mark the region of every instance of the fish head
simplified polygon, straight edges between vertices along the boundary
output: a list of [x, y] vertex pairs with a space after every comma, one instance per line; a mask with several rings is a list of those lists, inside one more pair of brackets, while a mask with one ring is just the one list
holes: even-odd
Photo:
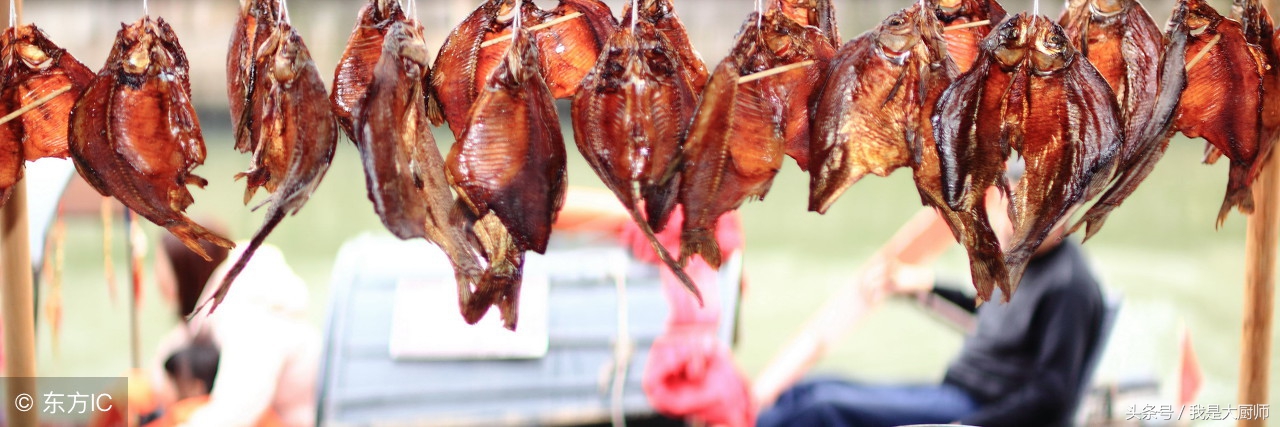
[[1047, 75], [1064, 69], [1071, 64], [1076, 55], [1076, 50], [1069, 40], [1064, 29], [1052, 20], [1044, 19], [1036, 19], [1031, 29], [1031, 36], [1032, 45], [1030, 51], [1030, 63], [1032, 67], [1032, 71], [1040, 75]]
[[392, 54], [405, 63], [402, 69], [406, 71], [411, 79], [418, 79], [422, 77], [430, 63], [430, 59], [420, 25], [416, 25], [416, 21], [412, 22], [397, 21], [391, 25], [384, 40], [383, 55]]
[[876, 29], [876, 42], [883, 54], [891, 58], [903, 58], [921, 42], [919, 29], [915, 21], [918, 9], [907, 8], [896, 12], [885, 19]]
[[276, 39], [278, 45], [271, 63], [271, 73], [274, 80], [283, 83], [291, 82], [304, 73], [304, 69], [311, 65], [312, 61], [300, 35], [287, 23], [281, 21], [276, 33], [282, 35]]
[[13, 36], [0, 43], [10, 47], [13, 57], [8, 59], [7, 63], [14, 65], [21, 64], [31, 70], [44, 70], [54, 65], [57, 58], [63, 51], [55, 45], [33, 24], [27, 24], [13, 30]]
[[158, 27], [157, 23], [148, 16], [144, 17], [132, 24], [125, 26], [122, 31], [123, 35], [117, 38], [118, 47], [123, 56], [121, 66], [123, 71], [129, 74], [139, 75], [147, 74], [149, 70], [157, 69], [173, 62], [173, 58], [169, 56], [161, 40], [161, 31]]
[[[1024, 13], [1010, 18], [998, 25], [980, 44], [981, 49], [990, 54], [995, 61], [1006, 71], [1019, 67], [1024, 61], [1033, 41], [1033, 36], [1029, 33], [1035, 20], [1031, 15]], [[1047, 21], [1047, 19], [1041, 18], [1038, 20]]]
[[1096, 18], [1102, 18], [1114, 16], [1126, 10], [1133, 5], [1135, 0], [1089, 0], [1089, 6], [1090, 14]]
[[374, 12], [379, 21], [383, 21], [393, 19], [398, 15], [402, 15], [403, 11], [398, 0], [370, 0]]
[[1179, 0], [1173, 12], [1173, 17], [1170, 21], [1170, 27], [1184, 27], [1193, 36], [1199, 36], [1207, 31], [1215, 34], [1218, 23], [1224, 19], [1215, 9], [1203, 0]]

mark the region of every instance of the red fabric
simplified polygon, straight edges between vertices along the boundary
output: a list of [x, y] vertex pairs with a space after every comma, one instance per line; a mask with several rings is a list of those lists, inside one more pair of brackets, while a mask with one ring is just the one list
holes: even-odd
[[1184, 328], [1181, 341], [1181, 354], [1179, 370], [1180, 378], [1178, 404], [1184, 407], [1191, 404], [1200, 390], [1203, 380], [1203, 373], [1199, 365], [1197, 356], [1191, 343], [1191, 338], [1188, 330]]
[[[718, 340], [720, 309], [716, 272], [698, 256], [690, 259], [684, 271], [696, 282], [706, 304], [702, 307], [670, 270], [661, 263], [649, 242], [635, 224], [629, 224], [620, 233], [623, 243], [629, 246], [637, 259], [659, 265], [664, 292], [671, 309], [667, 329], [652, 345], [642, 381], [643, 389], [654, 408], [664, 415], [697, 420], [709, 424], [735, 427], [755, 425], [755, 414], [746, 380], [734, 363], [729, 348]], [[736, 214], [727, 214], [718, 222], [717, 237], [724, 258], [743, 247], [742, 229]], [[682, 215], [678, 207], [664, 231], [656, 236], [674, 257], [679, 257], [679, 240]]]

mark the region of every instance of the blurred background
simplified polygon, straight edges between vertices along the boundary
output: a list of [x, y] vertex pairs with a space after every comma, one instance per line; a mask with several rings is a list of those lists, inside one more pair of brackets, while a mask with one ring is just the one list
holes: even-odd
[[[1225, 405], [1235, 403], [1241, 323], [1245, 217], [1233, 212], [1221, 229], [1214, 230], [1214, 218], [1226, 186], [1226, 161], [1212, 167], [1199, 164], [1204, 143], [1179, 137], [1151, 176], [1085, 247], [1106, 287], [1125, 295], [1125, 305], [1098, 372], [1098, 381], [1148, 375], [1173, 385], [1181, 327], [1189, 329], [1206, 376], [1198, 403]], [[921, 203], [907, 170], [885, 178], [870, 176], [850, 189], [826, 216], [806, 211], [808, 179], [789, 159], [766, 200], [745, 204], [741, 210], [747, 237], [745, 267], [748, 285], [743, 302], [737, 359], [749, 376], [757, 373], [833, 290], [849, 282], [859, 265], [919, 208]], [[233, 151], [227, 110], [225, 55], [238, 4], [235, 0], [151, 0], [149, 13], [171, 22], [192, 64], [191, 81], [209, 154], [205, 165], [195, 172], [211, 181], [205, 190], [192, 189], [196, 201], [188, 213], [199, 221], [213, 217], [229, 226], [234, 239], [246, 239], [260, 224], [262, 214], [242, 204], [243, 184], [231, 178], [248, 166], [249, 156]], [[122, 229], [116, 224], [113, 254], [121, 293], [113, 302], [104, 281], [101, 221], [95, 211], [67, 218], [63, 333], [55, 337], [42, 319], [38, 333], [40, 375], [116, 376], [129, 367], [127, 281]], [[363, 174], [355, 148], [343, 141], [326, 179], [300, 214], [286, 219], [267, 241], [279, 247], [311, 289], [310, 314], [318, 326], [324, 322], [332, 261], [341, 243], [364, 233], [386, 234], [367, 199]], [[936, 381], [960, 346], [961, 336], [906, 301], [893, 301], [856, 325], [852, 334], [820, 361], [819, 370], [867, 379]], [[27, 2], [24, 21], [35, 23], [90, 68], [100, 69], [121, 22], [132, 22], [143, 15], [142, 0], [44, 0]], [[363, 0], [292, 0], [289, 12], [328, 84]], [[692, 43], [711, 67], [726, 54], [742, 21], [754, 7], [752, 0], [678, 0], [675, 8], [690, 32]], [[893, 11], [911, 5], [908, 1], [837, 0], [838, 22], [845, 41], [869, 29]], [[438, 47], [450, 30], [479, 4], [479, 0], [418, 0], [418, 14], [427, 29], [427, 42]], [[149, 261], [143, 299], [142, 348], [147, 359], [159, 336], [177, 321], [155, 289]], [[961, 281], [969, 277], [963, 251], [953, 248], [938, 266], [938, 276]], [[574, 149], [569, 147], [571, 185], [604, 188]], [[1143, 2], [1159, 25], [1168, 20], [1172, 0]], [[1272, 391], [1280, 391], [1280, 351], [1272, 350]], [[1042, 13], [1055, 18], [1063, 5], [1050, 1], [1039, 6]], [[448, 130], [438, 128], [436, 136], [442, 150], [453, 142]], [[1029, 1], [1003, 3], [1011, 13], [1032, 9]], [[566, 103], [560, 103], [567, 144], [572, 145]], [[97, 195], [82, 193], [83, 205], [97, 207]], [[161, 229], [145, 224], [153, 246]], [[1210, 2], [1226, 15], [1231, 3], [1219, 0]], [[623, 2], [608, 0], [616, 14]]]

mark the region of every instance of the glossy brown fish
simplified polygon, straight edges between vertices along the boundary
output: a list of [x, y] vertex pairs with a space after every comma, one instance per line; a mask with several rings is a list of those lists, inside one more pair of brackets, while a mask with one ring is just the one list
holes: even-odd
[[[1226, 155], [1230, 161], [1227, 191], [1217, 219], [1219, 227], [1233, 206], [1246, 213], [1252, 212], [1253, 200], [1250, 187], [1273, 143], [1260, 140], [1263, 82], [1266, 64], [1265, 55], [1256, 46], [1248, 44], [1240, 24], [1224, 18], [1202, 0], [1181, 0], [1175, 8], [1175, 18], [1181, 21], [1174, 29], [1185, 33], [1186, 85], [1176, 110], [1173, 127], [1190, 138], [1203, 137], [1219, 152]], [[1211, 163], [1218, 157], [1210, 152], [1205, 161]]]
[[[582, 87], [573, 99], [572, 117], [575, 140], [579, 150], [595, 172], [619, 199], [648, 238], [657, 254], [696, 295], [697, 288], [653, 234], [664, 228], [674, 208], [680, 183], [677, 164], [688, 124], [696, 107], [695, 93], [681, 73], [681, 66], [656, 29], [647, 22], [638, 22], [635, 35], [629, 27], [622, 27], [610, 38], [598, 63], [582, 82]], [[640, 214], [642, 202], [645, 215]]]
[[1085, 214], [1075, 228], [1087, 222], [1086, 240], [1101, 228], [1108, 214], [1122, 203], [1150, 173], [1168, 146], [1168, 131], [1185, 78], [1181, 63], [1166, 65], [1165, 61], [1180, 61], [1180, 51], [1172, 57], [1165, 54], [1165, 38], [1140, 3], [1135, 0], [1084, 0], [1071, 3], [1060, 20], [1068, 36], [1107, 81], [1116, 97], [1124, 130], [1125, 140], [1118, 161], [1118, 172], [1110, 188]]
[[1073, 211], [1103, 190], [1112, 176], [1124, 136], [1115, 97], [1105, 79], [1072, 46], [1063, 29], [1045, 17], [1022, 13], [1006, 20], [981, 43], [982, 50], [974, 67], [946, 90], [939, 101], [933, 118], [946, 200], [954, 210], [969, 210], [985, 202], [985, 193], [991, 185], [1003, 186], [1004, 163], [1013, 149], [1025, 158], [1026, 172], [1014, 194], [1010, 210], [1015, 231], [1005, 251], [1009, 282], [1001, 288], [1007, 300], [1016, 287], [1029, 259], [1055, 226], [1066, 220]]
[[255, 61], [259, 81], [255, 83], [258, 95], [250, 110], [256, 115], [253, 124], [261, 127], [256, 134], [260, 139], [252, 143], [255, 148], [250, 169], [235, 176], [246, 178], [245, 202], [250, 199], [258, 187], [264, 187], [273, 194], [264, 202], [267, 207], [264, 223], [251, 239], [248, 246], [228, 271], [213, 298], [213, 310], [221, 302], [230, 286], [274, 228], [288, 215], [296, 214], [306, 203], [321, 181], [333, 158], [338, 136], [338, 127], [322, 80], [305, 44], [294, 28], [286, 20], [280, 22], [262, 46]]
[[[812, 52], [813, 67], [818, 67], [819, 73], [809, 75], [816, 79], [782, 89], [790, 94], [778, 100], [788, 103], [785, 129], [785, 153], [796, 161], [801, 170], [808, 171], [811, 163], [810, 148], [811, 143], [810, 126], [819, 93], [826, 80], [826, 72], [829, 68], [829, 64], [840, 44], [840, 37], [833, 18], [834, 10], [830, 0], [771, 0], [775, 8], [780, 12], [797, 26], [805, 27], [808, 32], [815, 28], [823, 37], [813, 37], [810, 33], [800, 37], [781, 37], [776, 35], [771, 38], [773, 42], [784, 41], [788, 43], [805, 43], [809, 46], [792, 46], [776, 49], [780, 51], [787, 49]], [[800, 83], [792, 79], [792, 83]]]
[[685, 162], [680, 195], [686, 217], [682, 229], [682, 262], [696, 254], [718, 269], [721, 259], [720, 249], [714, 238], [716, 222], [721, 215], [735, 209], [748, 199], [764, 197], [782, 163], [787, 141], [808, 133], [807, 124], [793, 125], [809, 119], [809, 100], [825, 78], [825, 67], [809, 65], [767, 76], [755, 76], [749, 81], [739, 81], [745, 76], [810, 60], [820, 64], [829, 61], [833, 54], [823, 34], [816, 28], [800, 26], [776, 9], [762, 16], [753, 12], [742, 27], [730, 55], [717, 66], [702, 94], [702, 98], [685, 144]]
[[[441, 48], [432, 69], [431, 83], [443, 112], [443, 120], [448, 123], [456, 138], [461, 138], [471, 107], [487, 83], [485, 79], [502, 62], [509, 45], [516, 0], [487, 0], [452, 31]], [[594, 65], [603, 44], [618, 25], [609, 8], [598, 0], [561, 0], [558, 6], [549, 11], [541, 10], [531, 1], [521, 1], [521, 20], [526, 29], [576, 13], [582, 15], [532, 32], [541, 53], [539, 58], [546, 82], [556, 99], [572, 96], [577, 90], [581, 80]], [[503, 39], [487, 46], [481, 45], [499, 38]], [[440, 124], [440, 118], [433, 118], [434, 124]]]
[[1267, 65], [1263, 75], [1262, 122], [1260, 141], [1264, 146], [1271, 146], [1280, 135], [1280, 41], [1276, 41], [1275, 25], [1266, 7], [1257, 0], [1235, 0], [1233, 4], [1231, 18], [1241, 23], [1246, 42], [1257, 46]]
[[356, 141], [357, 137], [353, 132], [353, 123], [355, 119], [355, 108], [362, 102], [384, 46], [384, 39], [393, 23], [407, 21], [406, 17], [397, 0], [371, 0], [360, 9], [356, 23], [336, 69], [330, 97], [334, 107], [335, 114], [344, 132], [351, 141]]
[[836, 22], [834, 6], [830, 0], [769, 0], [765, 6], [766, 10], [779, 9], [785, 15], [801, 25], [815, 27], [819, 29], [825, 35], [832, 46], [841, 46], [841, 39]]
[[[469, 122], [463, 135], [452, 147], [446, 165], [449, 179], [472, 216], [477, 219], [476, 231], [485, 247], [491, 270], [476, 293], [499, 305], [506, 327], [514, 329], [517, 319], [515, 300], [519, 289], [519, 277], [524, 251], [545, 252], [553, 222], [564, 200], [566, 179], [566, 153], [550, 89], [543, 80], [538, 51], [531, 33], [521, 28], [510, 44], [499, 66], [486, 78], [486, 84], [471, 110]], [[482, 316], [487, 308], [472, 305], [469, 320]], [[475, 302], [485, 302], [485, 298], [478, 298]]]
[[672, 59], [682, 67], [681, 72], [688, 85], [696, 92], [700, 92], [705, 85], [708, 78], [708, 72], [704, 61], [691, 44], [686, 28], [676, 14], [671, 0], [639, 0], [633, 13], [632, 2], [625, 2], [620, 27], [630, 28], [634, 13], [637, 23], [644, 22], [653, 26], [661, 36], [657, 40], [664, 44], [664, 50], [676, 56]]
[[102, 195], [114, 197], [139, 215], [167, 229], [197, 254], [210, 259], [199, 243], [203, 240], [227, 248], [234, 247], [232, 242], [209, 231], [182, 214], [194, 201], [186, 185], [204, 186], [207, 181], [191, 172], [204, 161], [206, 153], [196, 113], [191, 104], [188, 61], [173, 31], [163, 19], [154, 20], [145, 17], [119, 31], [105, 64], [72, 108], [68, 144], [71, 156], [83, 178]]
[[368, 196], [383, 223], [392, 234], [402, 239], [423, 238], [440, 246], [448, 256], [456, 272], [461, 300], [465, 306], [473, 285], [482, 274], [478, 243], [473, 236], [461, 205], [456, 203], [445, 173], [445, 165], [431, 132], [427, 116], [429, 61], [421, 25], [414, 21], [397, 21], [390, 25], [367, 88], [369, 95], [359, 102], [359, 115], [355, 118], [356, 144], [364, 165]]
[[254, 60], [262, 45], [274, 30], [281, 17], [280, 0], [243, 0], [236, 24], [233, 29], [227, 56], [227, 68], [228, 92], [231, 117], [236, 142], [235, 146], [238, 151], [245, 153], [253, 152], [257, 148], [252, 145], [258, 139], [257, 132], [260, 127], [254, 123], [255, 117], [250, 110], [256, 96], [254, 83], [259, 80], [257, 75], [258, 67], [254, 66]]
[[6, 125], [20, 138], [14, 141], [0, 140], [0, 147], [11, 143], [22, 144], [25, 160], [34, 160], [46, 157], [64, 158], [68, 156], [67, 139], [70, 111], [75, 102], [94, 77], [94, 73], [71, 55], [48, 39], [44, 33], [31, 23], [17, 28], [10, 27], [0, 39], [0, 47], [3, 87], [0, 97], [4, 105], [0, 114], [6, 114], [28, 106], [65, 88], [69, 89], [29, 111]]
[[[962, 72], [968, 71], [973, 65], [980, 51], [979, 43], [1006, 17], [1006, 12], [996, 0], [936, 0], [932, 2], [937, 17], [944, 27], [956, 27], [943, 32], [948, 52]], [[975, 24], [981, 21], [990, 21], [984, 25]], [[976, 26], [966, 26], [972, 23]]]

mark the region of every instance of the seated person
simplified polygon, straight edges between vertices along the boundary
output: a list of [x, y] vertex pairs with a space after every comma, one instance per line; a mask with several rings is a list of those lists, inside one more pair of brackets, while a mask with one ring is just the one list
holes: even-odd
[[[992, 301], [975, 308], [974, 298], [935, 284], [931, 274], [903, 274], [908, 267], [881, 265], [871, 270], [881, 272], [874, 285], [894, 293], [927, 292], [956, 302], [976, 313], [976, 327], [965, 339], [962, 350], [950, 364], [942, 381], [936, 384], [910, 385], [871, 385], [835, 379], [806, 380], [781, 394], [773, 406], [760, 414], [758, 426], [895, 426], [925, 423], [958, 423], [988, 427], [1057, 425], [1068, 419], [1078, 397], [1087, 358], [1093, 353], [1102, 322], [1104, 305], [1099, 285], [1077, 244], [1064, 240], [1065, 226], [1054, 229], [1030, 262], [1016, 292], [1007, 304], [997, 289]], [[992, 222], [1003, 243], [1013, 230], [1005, 215], [992, 215]], [[1007, 212], [1007, 200], [1002, 197], [988, 197], [988, 212]]]
[[[146, 424], [146, 427], [164, 427], [184, 425], [196, 411], [208, 404], [210, 395], [218, 369], [220, 354], [219, 350], [207, 336], [200, 336], [189, 345], [176, 351], [165, 360], [164, 369], [175, 390], [178, 401], [163, 409], [157, 418]], [[280, 423], [273, 413], [267, 412], [255, 426], [261, 427], [277, 427]]]

